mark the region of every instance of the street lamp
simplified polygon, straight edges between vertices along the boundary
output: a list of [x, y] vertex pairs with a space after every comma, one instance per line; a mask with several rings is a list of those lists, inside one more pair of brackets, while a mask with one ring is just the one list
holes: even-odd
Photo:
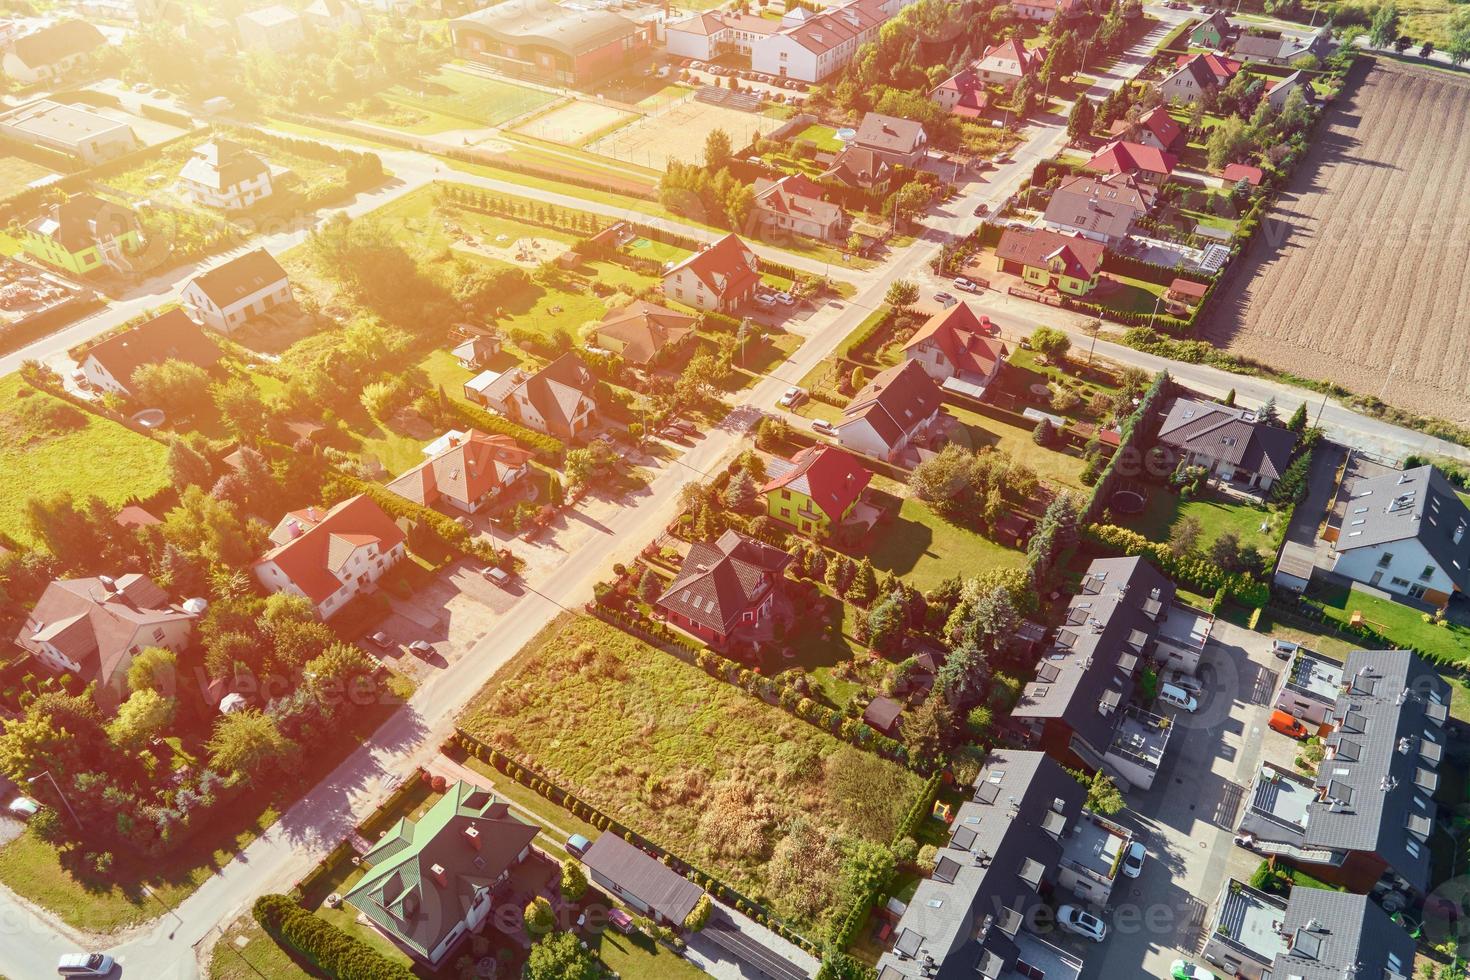
[[50, 772], [46, 770], [27, 779], [27, 784], [30, 785], [43, 776], [50, 782], [54, 790], [65, 806], [68, 812], [79, 829], [84, 828], [81, 821], [65, 795]]

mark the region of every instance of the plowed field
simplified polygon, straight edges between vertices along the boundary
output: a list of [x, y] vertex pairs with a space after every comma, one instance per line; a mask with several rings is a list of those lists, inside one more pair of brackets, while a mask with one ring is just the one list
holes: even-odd
[[1333, 381], [1407, 409], [1462, 421], [1470, 417], [1470, 186], [1465, 164], [1470, 158], [1470, 79], [1384, 60], [1366, 70], [1366, 77], [1330, 110], [1311, 153], [1244, 258], [1245, 265], [1221, 293], [1205, 330], [1209, 339], [1236, 352], [1301, 375]]

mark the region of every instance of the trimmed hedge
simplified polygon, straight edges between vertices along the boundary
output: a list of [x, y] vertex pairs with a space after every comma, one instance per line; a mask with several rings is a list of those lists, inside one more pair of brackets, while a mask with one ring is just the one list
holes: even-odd
[[301, 908], [284, 895], [266, 894], [255, 901], [252, 913], [258, 924], [280, 944], [288, 946], [329, 976], [338, 980], [413, 980], [414, 974], [407, 966], [389, 959], [370, 946], [342, 931], [318, 915]]
[[434, 534], [440, 547], [463, 554], [471, 553], [471, 540], [467, 530], [450, 517], [391, 492], [381, 485], [338, 472], [328, 477], [323, 486], [323, 493], [328, 503], [333, 503], [364, 493], [393, 518], [405, 518], [427, 529]]
[[537, 432], [512, 421], [460, 400], [451, 400], [451, 408], [469, 426], [489, 433], [509, 436], [529, 449], [543, 462], [553, 466], [559, 466], [565, 458], [566, 445], [552, 436]]
[[[1079, 515], [1079, 523], [1086, 524], [1095, 520], [1105, 505], [1118, 478], [1120, 465], [1134, 465], [1143, 458], [1144, 450], [1139, 444], [1146, 439], [1152, 440], [1151, 423], [1171, 385], [1171, 379], [1166, 371], [1161, 371], [1155, 378], [1134, 412], [1121, 426], [1119, 445], [1100, 475], [1085, 506]], [[1132, 462], [1126, 464], [1121, 463], [1126, 458]]]
[[1083, 538], [1104, 550], [1119, 551], [1131, 556], [1145, 556], [1157, 565], [1164, 574], [1191, 587], [1194, 591], [1215, 596], [1214, 607], [1228, 597], [1250, 608], [1264, 607], [1270, 599], [1269, 586], [1247, 575], [1226, 572], [1206, 559], [1190, 556], [1176, 557], [1165, 543], [1154, 542], [1131, 530], [1114, 525], [1090, 524], [1083, 529]]

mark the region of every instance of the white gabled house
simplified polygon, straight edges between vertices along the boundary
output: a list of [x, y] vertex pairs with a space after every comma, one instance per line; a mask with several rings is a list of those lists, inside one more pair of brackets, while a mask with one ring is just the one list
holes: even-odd
[[373, 592], [382, 576], [405, 557], [405, 534], [387, 513], [365, 494], [348, 499], [325, 511], [313, 506], [286, 514], [269, 536], [273, 547], [252, 566], [256, 578], [269, 593], [281, 592], [306, 598], [323, 620], [328, 619], [360, 594]]
[[183, 289], [181, 298], [190, 316], [198, 323], [228, 334], [253, 319], [294, 300], [289, 279], [275, 258], [263, 249], [257, 249], [226, 262], [193, 278]]

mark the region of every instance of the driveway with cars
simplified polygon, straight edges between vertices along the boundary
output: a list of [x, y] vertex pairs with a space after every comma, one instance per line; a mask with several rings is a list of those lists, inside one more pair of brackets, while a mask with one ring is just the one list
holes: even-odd
[[1174, 733], [1153, 789], [1126, 793], [1128, 807], [1114, 819], [1134, 830], [1148, 847], [1148, 858], [1139, 878], [1121, 883], [1114, 891], [1113, 906], [1104, 913], [1110, 935], [1102, 945], [1078, 950], [1086, 959], [1082, 977], [1139, 976], [1167, 978], [1173, 961], [1180, 958], [1195, 962], [1211, 924], [1214, 903], [1227, 877], [1248, 878], [1260, 862], [1259, 856], [1233, 845], [1234, 829], [1260, 761], [1269, 760], [1290, 766], [1297, 744], [1266, 727], [1283, 662], [1272, 655], [1270, 637], [1218, 620], [1200, 662], [1200, 706], [1194, 714], [1164, 709], [1174, 720]]

